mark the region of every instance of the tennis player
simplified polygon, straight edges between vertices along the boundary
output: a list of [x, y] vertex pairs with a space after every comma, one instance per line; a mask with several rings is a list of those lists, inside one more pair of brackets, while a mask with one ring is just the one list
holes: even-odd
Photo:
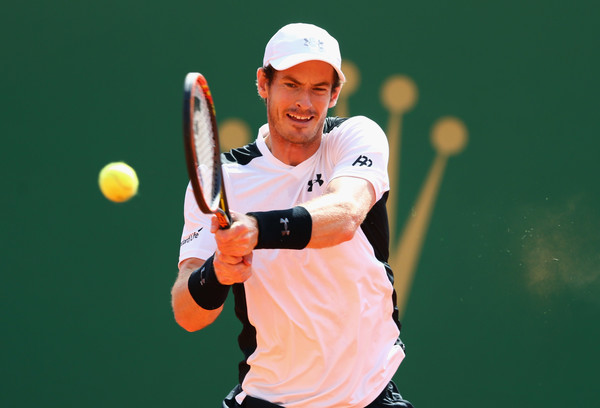
[[387, 263], [389, 234], [385, 204], [389, 188], [387, 169], [389, 152], [386, 136], [378, 125], [366, 117], [339, 118], [327, 116], [328, 109], [335, 105], [345, 80], [338, 42], [324, 30], [313, 25], [297, 23], [282, 27], [267, 43], [262, 67], [257, 70], [257, 92], [265, 100], [268, 123], [261, 127], [254, 142], [223, 155], [224, 182], [234, 222], [230, 229], [219, 229], [216, 218], [202, 213], [198, 208], [189, 186], [186, 193], [178, 277], [172, 289], [172, 303], [176, 321], [188, 331], [200, 330], [213, 322], [221, 312], [228, 293], [233, 291], [236, 314], [243, 326], [238, 342], [244, 357], [239, 366], [239, 383], [224, 400], [222, 407], [355, 408], [412, 407], [400, 394], [392, 379], [405, 355], [401, 340], [392, 273]]

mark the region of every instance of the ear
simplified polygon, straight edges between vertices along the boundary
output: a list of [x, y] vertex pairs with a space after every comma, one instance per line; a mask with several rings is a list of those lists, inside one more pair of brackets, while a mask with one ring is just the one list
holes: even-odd
[[268, 82], [263, 69], [261, 66], [257, 71], [257, 88], [259, 96], [264, 99], [267, 99], [268, 93]]
[[342, 88], [342, 84], [341, 83], [338, 87], [333, 89], [332, 92], [328, 108], [333, 108], [336, 104]]

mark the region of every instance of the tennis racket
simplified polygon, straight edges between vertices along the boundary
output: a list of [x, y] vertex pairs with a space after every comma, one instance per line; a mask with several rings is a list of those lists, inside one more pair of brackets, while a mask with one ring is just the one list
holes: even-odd
[[220, 228], [225, 229], [231, 225], [231, 218], [226, 198], [221, 167], [219, 142], [217, 125], [214, 105], [211, 93], [206, 80], [202, 74], [193, 72], [186, 75], [184, 85], [183, 118], [183, 131], [185, 152], [188, 174], [196, 201], [201, 211], [207, 214], [213, 214], [217, 216]]

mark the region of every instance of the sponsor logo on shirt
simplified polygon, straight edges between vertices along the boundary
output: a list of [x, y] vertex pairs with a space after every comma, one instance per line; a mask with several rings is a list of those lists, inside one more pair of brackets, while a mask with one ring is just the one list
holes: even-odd
[[370, 160], [367, 156], [361, 155], [353, 162], [352, 166], [364, 166], [371, 167], [373, 163], [371, 159]]
[[308, 192], [310, 192], [313, 190], [313, 186], [316, 182], [320, 186], [322, 186], [324, 182], [323, 178], [322, 180], [322, 175], [323, 174], [319, 173], [317, 175], [316, 173], [316, 178], [308, 181]]
[[189, 243], [195, 239], [199, 237], [199, 232], [204, 228], [201, 228], [196, 231], [195, 231], [188, 235], [188, 237], [187, 237], [181, 241], [180, 247], [182, 247], [184, 245]]

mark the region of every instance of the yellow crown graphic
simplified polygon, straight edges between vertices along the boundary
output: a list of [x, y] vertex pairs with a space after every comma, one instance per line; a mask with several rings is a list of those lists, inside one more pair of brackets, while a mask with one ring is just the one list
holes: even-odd
[[[468, 142], [468, 132], [463, 122], [457, 118], [448, 116], [437, 119], [431, 128], [430, 139], [435, 152], [435, 156], [400, 236], [392, 230], [390, 234], [391, 239], [389, 264], [394, 272], [394, 284], [400, 316], [404, 314], [406, 305], [439, 190], [447, 164], [448, 158], [463, 151]], [[386, 132], [389, 141], [390, 155], [388, 170], [390, 178], [390, 192], [387, 203], [390, 226], [395, 226], [397, 217], [397, 200], [399, 188], [399, 179], [402, 130], [402, 122], [404, 114], [413, 109], [418, 99], [418, 88], [412, 79], [404, 75], [396, 74], [386, 79], [381, 87], [380, 98], [382, 104], [389, 114]], [[241, 119], [228, 119], [219, 124], [219, 132], [223, 141], [223, 150], [228, 150], [233, 147], [242, 146], [251, 140], [251, 128]], [[355, 64], [350, 61], [343, 61], [342, 69], [346, 76], [346, 82], [335, 109], [335, 116], [349, 117], [349, 100], [360, 84], [360, 73]]]

